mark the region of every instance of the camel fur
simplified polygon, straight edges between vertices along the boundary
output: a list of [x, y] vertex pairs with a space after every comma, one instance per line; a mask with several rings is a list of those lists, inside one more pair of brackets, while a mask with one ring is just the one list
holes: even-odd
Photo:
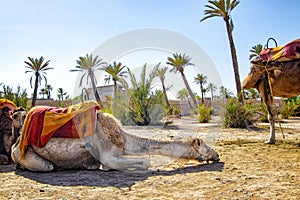
[[20, 130], [25, 118], [26, 114], [26, 112], [24, 108], [19, 107], [15, 109], [12, 113], [12, 116], [9, 112], [9, 115], [4, 115], [6, 114], [1, 113], [0, 118], [0, 164], [9, 164], [12, 162], [11, 155], [11, 148], [12, 146], [16, 141], [20, 134]]
[[274, 61], [264, 61], [260, 60], [252, 61], [252, 65], [249, 73], [242, 83], [243, 90], [244, 89], [256, 88], [259, 92], [263, 101], [267, 107], [268, 113], [268, 119], [270, 123], [270, 135], [269, 140], [265, 143], [271, 144], [275, 144], [275, 110], [273, 106], [273, 96], [287, 98], [296, 96], [300, 94], [300, 59], [295, 60], [287, 61], [284, 62]]
[[103, 170], [115, 169], [120, 170], [143, 169], [148, 169], [150, 164], [149, 161], [149, 155], [163, 155], [178, 158], [191, 159], [201, 161], [219, 161], [219, 154], [198, 138], [188, 141], [159, 141], [159, 140], [143, 138], [131, 135], [122, 130], [122, 128], [118, 121], [111, 115], [97, 110], [96, 133], [83, 138], [51, 138], [45, 146], [40, 148], [30, 144], [24, 157], [20, 158], [19, 140], [12, 148], [12, 157], [15, 162], [20, 164], [24, 168], [34, 171], [50, 171], [58, 169], [99, 169], [101, 164]]

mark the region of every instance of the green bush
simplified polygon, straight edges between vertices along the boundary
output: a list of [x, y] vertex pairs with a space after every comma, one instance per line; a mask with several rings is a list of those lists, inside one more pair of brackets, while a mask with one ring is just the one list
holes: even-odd
[[256, 102], [256, 103], [252, 101], [248, 101], [245, 105], [246, 109], [251, 112], [253, 113], [254, 121], [261, 122], [269, 122], [268, 119], [268, 112], [266, 107], [264, 103], [262, 102]]
[[281, 111], [281, 116], [283, 119], [287, 119], [292, 116], [297, 116], [300, 112], [299, 113], [300, 107], [300, 102], [299, 98], [290, 98], [286, 100], [283, 105]]
[[211, 118], [211, 109], [210, 107], [206, 107], [205, 104], [200, 104], [198, 108], [198, 119], [199, 123], [206, 123], [210, 122]]
[[247, 104], [245, 105], [240, 104], [237, 99], [228, 99], [228, 101], [226, 105], [224, 107], [224, 113], [222, 117], [222, 126], [225, 128], [245, 128], [249, 125], [252, 125], [254, 121], [253, 116], [253, 109], [249, 109], [249, 107], [247, 107]]
[[265, 104], [263, 102], [258, 105], [258, 110], [261, 114], [261, 115], [258, 120], [260, 122], [264, 122], [268, 123], [269, 122], [268, 117], [268, 112]]
[[173, 104], [171, 104], [169, 109], [167, 109], [167, 113], [171, 114], [172, 115], [180, 115], [181, 113], [181, 112], [180, 108], [176, 108]]

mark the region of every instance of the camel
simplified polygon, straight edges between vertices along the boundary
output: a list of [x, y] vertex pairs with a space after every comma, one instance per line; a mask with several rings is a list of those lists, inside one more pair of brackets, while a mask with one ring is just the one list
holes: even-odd
[[300, 94], [300, 59], [281, 62], [275, 60], [270, 61], [256, 60], [251, 62], [252, 64], [250, 71], [246, 78], [244, 80], [242, 84], [243, 89], [256, 88], [259, 92], [263, 101], [267, 107], [268, 113], [268, 119], [270, 123], [270, 135], [269, 140], [264, 143], [270, 144], [274, 144], [276, 142], [275, 137], [275, 110], [273, 106], [273, 96], [287, 98], [296, 96]]
[[13, 140], [12, 139], [12, 119], [8, 116], [5, 113], [9, 112], [8, 108], [5, 107], [1, 109], [0, 124], [0, 164], [8, 164], [11, 162], [10, 153], [10, 148], [12, 144]]
[[96, 113], [96, 126], [95, 133], [81, 138], [51, 138], [44, 147], [38, 147], [34, 145], [29, 146], [24, 156], [21, 156], [20, 147], [20, 139], [12, 146], [12, 156], [13, 160], [24, 168], [33, 171], [37, 171], [46, 172], [55, 170], [74, 169], [86, 169], [93, 170], [100, 169], [101, 165], [104, 171], [113, 169], [120, 170], [137, 170], [135, 169], [147, 170], [150, 166], [149, 155], [161, 155], [190, 160], [205, 161], [211, 161], [216, 162], [220, 160], [217, 152], [202, 141], [201, 139], [197, 138], [187, 141], [162, 141], [134, 136], [125, 132], [118, 121], [111, 115], [98, 110]]
[[26, 116], [26, 110], [23, 108], [17, 108], [12, 112], [12, 116], [3, 113], [10, 112], [8, 108], [6, 107], [5, 107], [1, 109], [3, 112], [0, 117], [0, 164], [9, 164], [12, 162], [11, 155], [11, 148], [12, 146], [20, 135], [20, 131], [23, 123]]

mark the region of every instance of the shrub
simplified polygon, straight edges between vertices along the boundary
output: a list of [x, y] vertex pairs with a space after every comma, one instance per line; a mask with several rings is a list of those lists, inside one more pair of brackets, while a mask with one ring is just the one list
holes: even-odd
[[281, 110], [281, 116], [283, 119], [287, 119], [292, 116], [297, 116], [298, 113], [299, 115], [300, 104], [300, 100], [296, 98], [289, 98], [291, 99], [287, 99], [284, 103]]
[[247, 108], [247, 104], [245, 105], [240, 104], [237, 99], [228, 99], [227, 105], [223, 106], [225, 107], [224, 115], [223, 113], [222, 120], [222, 126], [225, 128], [245, 128], [249, 125], [252, 125], [254, 120], [253, 119], [253, 109], [251, 109]]
[[263, 102], [257, 103], [250, 101], [245, 104], [246, 109], [253, 113], [253, 117], [254, 121], [263, 122], [269, 122], [268, 119], [268, 112], [266, 107], [264, 103]]
[[167, 109], [167, 113], [171, 114], [172, 115], [180, 115], [181, 113], [181, 112], [180, 108], [176, 108], [173, 104], [171, 104], [169, 109]]
[[199, 123], [206, 123], [210, 122], [211, 118], [211, 109], [210, 107], [206, 107], [205, 104], [200, 104], [198, 110], [198, 119]]

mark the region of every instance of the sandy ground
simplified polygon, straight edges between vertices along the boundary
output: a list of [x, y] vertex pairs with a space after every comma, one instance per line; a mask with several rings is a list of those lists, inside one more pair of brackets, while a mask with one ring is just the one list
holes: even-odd
[[206, 124], [198, 124], [195, 119], [188, 118], [174, 119], [174, 127], [169, 128], [157, 127], [124, 127], [128, 132], [146, 137], [174, 140], [197, 136], [202, 138], [217, 150], [221, 158], [221, 162], [208, 164], [195, 162], [183, 163], [173, 162], [164, 158], [153, 157], [151, 161], [153, 165], [151, 171], [114, 171], [104, 172], [100, 170], [93, 171], [83, 170], [72, 170], [47, 173], [36, 173], [28, 171], [16, 170], [14, 165], [0, 165], [0, 178], [1, 184], [0, 199], [296, 199], [300, 199], [300, 118], [282, 121], [286, 138], [284, 140], [278, 128], [277, 133], [277, 143], [273, 145], [267, 145], [263, 143], [268, 137], [268, 124], [259, 124], [248, 129], [221, 129], [217, 118], [213, 119], [212, 123]]

